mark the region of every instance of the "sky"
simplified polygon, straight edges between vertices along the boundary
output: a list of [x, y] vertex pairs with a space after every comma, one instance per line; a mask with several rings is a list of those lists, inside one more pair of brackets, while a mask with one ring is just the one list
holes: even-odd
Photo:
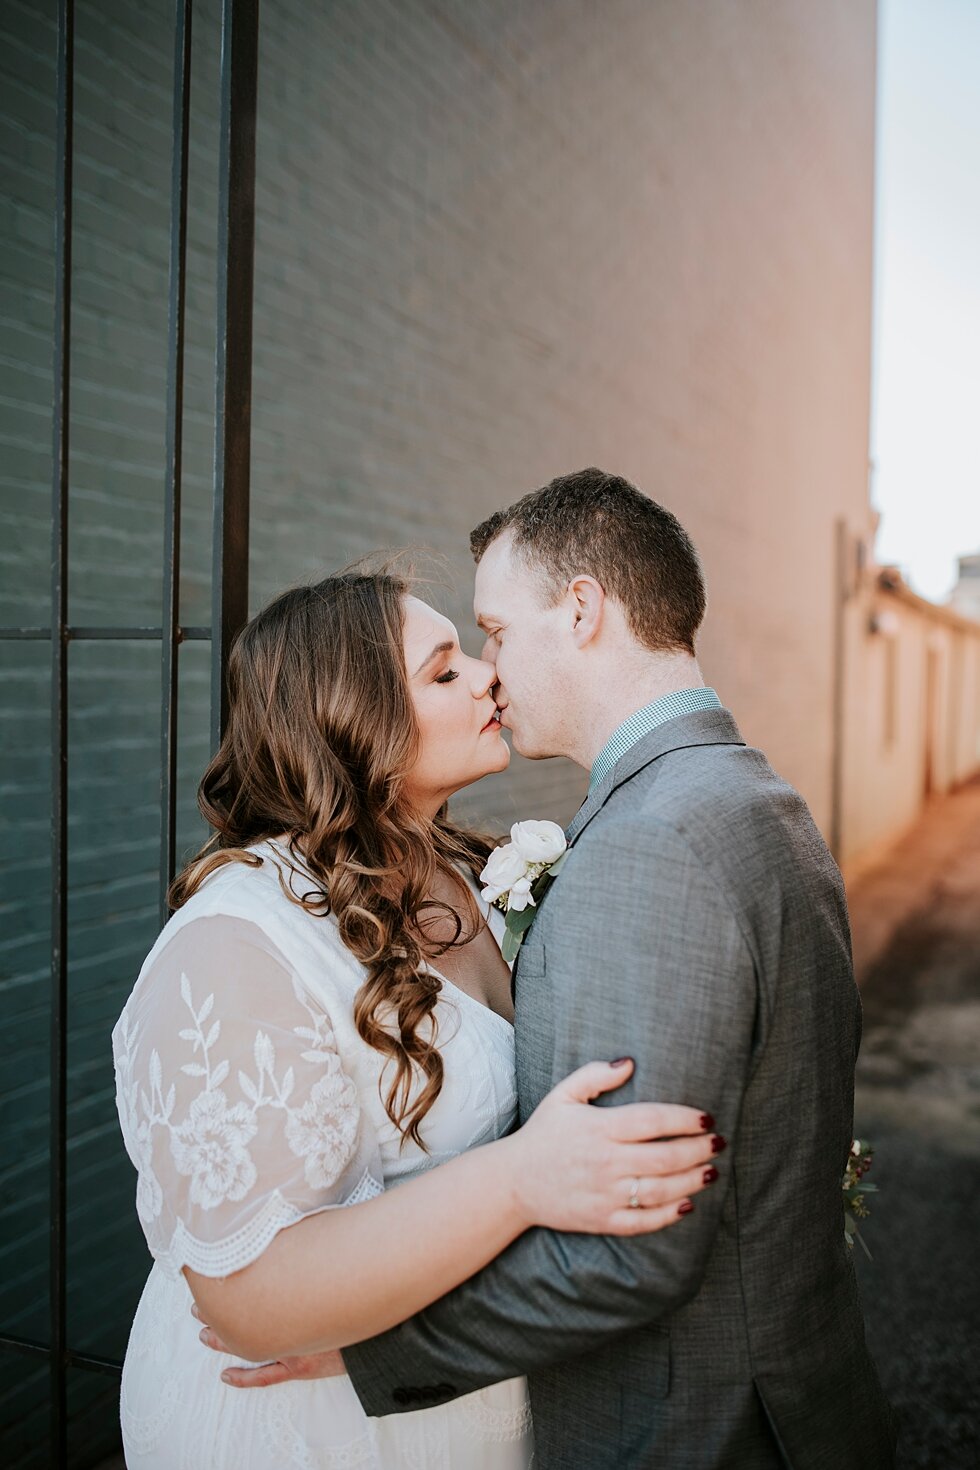
[[879, 563], [900, 565], [916, 592], [943, 602], [956, 578], [955, 556], [980, 550], [980, 0], [880, 0], [876, 206], [874, 371], [871, 441], [873, 503], [882, 514], [876, 549]]

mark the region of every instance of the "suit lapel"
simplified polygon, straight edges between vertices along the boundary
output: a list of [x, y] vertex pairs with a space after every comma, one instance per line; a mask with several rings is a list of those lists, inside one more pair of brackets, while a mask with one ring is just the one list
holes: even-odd
[[[566, 830], [567, 846], [572, 847], [615, 790], [630, 780], [649, 765], [672, 751], [700, 746], [745, 744], [732, 715], [725, 709], [708, 709], [677, 717], [664, 723], [635, 743], [589, 794]], [[522, 944], [512, 974], [512, 994], [515, 998], [521, 959], [524, 949]], [[530, 941], [535, 929], [533, 924], [524, 944]]]
[[653, 762], [675, 750], [710, 745], [745, 745], [744, 741], [731, 714], [726, 709], [708, 709], [677, 717], [665, 722], [635, 743], [588, 795], [566, 831], [566, 837], [570, 848], [602, 808], [613, 792]]

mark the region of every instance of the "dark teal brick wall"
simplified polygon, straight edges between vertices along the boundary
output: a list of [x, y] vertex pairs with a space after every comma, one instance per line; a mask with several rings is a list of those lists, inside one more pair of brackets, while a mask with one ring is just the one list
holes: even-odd
[[[70, 619], [81, 624], [159, 624], [161, 598], [172, 45], [170, 4], [79, 4], [76, 37], [76, 139], [71, 391]], [[133, 1175], [119, 1143], [107, 1036], [158, 924], [160, 660], [153, 643], [75, 644], [70, 651], [68, 1316], [70, 1344], [79, 1351], [120, 1358], [148, 1260], [133, 1213]], [[0, 1033], [4, 1064], [0, 1076], [0, 1315], [6, 1331], [43, 1341], [47, 1335], [48, 1206], [49, 690], [47, 645], [0, 643], [3, 698], [0, 708]], [[5, 210], [0, 284], [0, 622], [47, 625], [50, 517], [56, 7], [14, 2], [4, 8], [0, 55]], [[195, 80], [185, 444], [185, 621], [208, 622], [212, 443], [216, 154], [217, 6], [199, 5]], [[47, 1370], [30, 1359], [4, 1354], [0, 1431], [5, 1466], [46, 1465]], [[180, 841], [185, 850], [197, 840], [192, 787], [207, 757], [208, 649], [194, 644], [182, 650]], [[69, 1383], [72, 1464], [92, 1465], [117, 1445], [117, 1387], [114, 1380], [74, 1370]]]

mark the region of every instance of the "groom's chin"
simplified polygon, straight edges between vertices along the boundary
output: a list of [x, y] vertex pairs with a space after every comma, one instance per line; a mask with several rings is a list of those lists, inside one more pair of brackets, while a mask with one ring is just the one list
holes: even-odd
[[524, 759], [533, 760], [540, 760], [552, 758], [553, 752], [540, 748], [533, 744], [525, 744], [517, 734], [518, 733], [511, 731], [511, 744], [514, 751]]

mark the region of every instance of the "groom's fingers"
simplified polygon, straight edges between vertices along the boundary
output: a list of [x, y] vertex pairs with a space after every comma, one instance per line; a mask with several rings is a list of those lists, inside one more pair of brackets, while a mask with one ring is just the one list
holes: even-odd
[[228, 1355], [230, 1350], [220, 1338], [216, 1332], [208, 1326], [206, 1324], [198, 1335], [201, 1342], [206, 1346], [217, 1352]]
[[290, 1380], [298, 1376], [283, 1362], [277, 1361], [251, 1368], [235, 1367], [224, 1370], [221, 1376], [223, 1383], [236, 1388], [260, 1388], [276, 1385]]
[[305, 1380], [334, 1377], [344, 1374], [345, 1370], [340, 1353], [335, 1350], [304, 1356], [294, 1356], [268, 1363], [249, 1367], [235, 1365], [226, 1369], [221, 1374], [222, 1381], [235, 1388], [260, 1388], [295, 1380]]

